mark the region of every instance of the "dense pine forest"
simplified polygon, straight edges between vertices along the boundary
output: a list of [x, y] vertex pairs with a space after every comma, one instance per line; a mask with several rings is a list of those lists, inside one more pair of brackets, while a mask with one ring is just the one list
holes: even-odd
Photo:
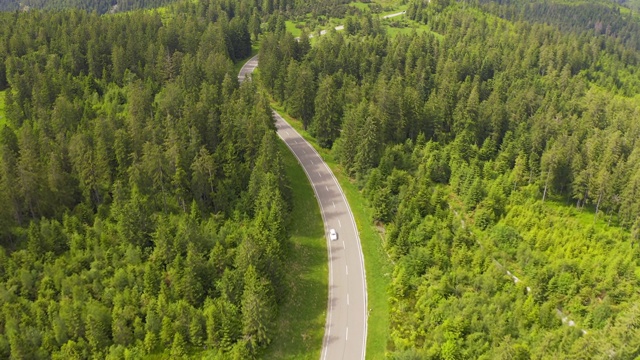
[[118, 12], [144, 8], [158, 7], [176, 1], [170, 0], [21, 0], [4, 0], [0, 5], [0, 11], [13, 11], [17, 10], [26, 11], [34, 9], [59, 10], [70, 8], [75, 8], [85, 10], [89, 12], [95, 12], [102, 14], [109, 12], [113, 13]]
[[290, 188], [284, 176], [269, 104], [250, 81], [239, 87], [233, 61], [247, 57], [251, 53], [250, 23], [257, 20], [254, 8], [240, 2], [186, 2], [160, 17], [159, 13], [141, 12], [104, 16], [77, 10], [50, 13], [35, 11], [0, 14], [0, 86], [4, 91], [6, 111], [0, 133], [0, 359], [104, 359], [137, 358], [149, 354], [171, 359], [205, 349], [211, 357], [251, 358], [270, 342], [273, 319], [286, 292], [282, 283], [290, 217]]
[[[413, 25], [417, 31], [388, 32], [389, 22], [344, 1], [220, 0], [178, 2], [160, 11], [113, 12], [164, 5], [170, 1], [44, 1], [2, 2], [0, 17], [0, 94], [5, 100], [0, 125], [0, 359], [115, 359], [205, 357], [216, 359], [258, 358], [271, 341], [279, 306], [288, 295], [285, 278], [291, 222], [292, 190], [284, 170], [269, 104], [277, 102], [338, 159], [342, 170], [358, 185], [373, 210], [373, 219], [392, 270], [388, 292], [390, 310], [386, 357], [393, 359], [634, 359], [640, 356], [640, 218], [640, 21], [633, 13], [607, 2], [556, 2], [413, 0], [407, 3], [406, 20], [394, 20], [393, 26]], [[306, 22], [308, 29], [333, 17], [340, 17], [345, 30], [310, 40], [305, 29], [299, 40], [287, 31], [287, 21]], [[259, 40], [260, 62], [256, 82], [237, 83], [237, 63], [249, 57]]]
[[376, 17], [347, 17], [344, 32], [331, 32], [310, 47], [305, 38], [298, 41], [282, 30], [264, 36], [260, 54], [260, 81], [273, 97], [315, 137], [321, 147], [330, 148], [346, 171], [361, 187], [375, 213], [373, 221], [384, 226], [383, 243], [394, 269], [389, 290], [391, 313], [389, 357], [397, 359], [634, 359], [640, 355], [640, 178], [639, 63], [637, 19], [605, 4], [473, 4], [444, 1], [415, 1], [408, 4], [407, 19], [422, 24], [421, 31], [390, 36]]

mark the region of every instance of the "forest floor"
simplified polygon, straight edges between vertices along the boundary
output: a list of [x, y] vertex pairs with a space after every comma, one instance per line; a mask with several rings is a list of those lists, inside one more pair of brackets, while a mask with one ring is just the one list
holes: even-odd
[[287, 176], [291, 184], [293, 199], [292, 220], [290, 226], [291, 237], [286, 256], [288, 260], [286, 274], [287, 287], [290, 292], [284, 299], [284, 303], [280, 306], [276, 330], [271, 344], [267, 349], [263, 358], [268, 359], [319, 359], [321, 350], [327, 306], [328, 274], [327, 251], [322, 218], [310, 184], [302, 168], [294, 156], [283, 142], [279, 142]]
[[344, 193], [347, 198], [357, 224], [364, 256], [365, 264], [369, 313], [366, 354], [366, 359], [384, 359], [386, 346], [388, 341], [389, 317], [388, 289], [391, 279], [392, 267], [383, 246], [381, 237], [376, 227], [372, 222], [372, 210], [356, 184], [341, 169], [331, 151], [320, 147], [312, 136], [303, 129], [301, 122], [289, 116], [282, 106], [272, 101], [271, 107], [280, 113], [319, 153], [337, 178]]

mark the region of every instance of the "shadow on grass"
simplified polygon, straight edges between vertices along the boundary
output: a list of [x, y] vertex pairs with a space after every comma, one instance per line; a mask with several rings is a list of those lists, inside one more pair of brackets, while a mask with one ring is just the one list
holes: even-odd
[[288, 292], [280, 308], [272, 343], [261, 357], [267, 359], [319, 359], [324, 331], [328, 291], [328, 270], [326, 241], [324, 237], [324, 228], [318, 205], [306, 175], [297, 161], [282, 141], [280, 147], [287, 175], [292, 189], [293, 199], [292, 219], [290, 225], [291, 238], [286, 249], [286, 280]]

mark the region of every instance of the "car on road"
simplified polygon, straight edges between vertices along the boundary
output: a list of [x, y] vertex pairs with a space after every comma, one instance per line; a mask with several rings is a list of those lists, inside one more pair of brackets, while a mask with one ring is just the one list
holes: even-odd
[[330, 229], [329, 234], [331, 242], [332, 241], [334, 241], [338, 239], [337, 233], [335, 229]]

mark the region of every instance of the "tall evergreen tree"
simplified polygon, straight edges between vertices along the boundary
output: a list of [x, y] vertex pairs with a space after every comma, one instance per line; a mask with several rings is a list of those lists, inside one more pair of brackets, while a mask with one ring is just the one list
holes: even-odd
[[315, 112], [310, 130], [318, 140], [319, 145], [326, 148], [331, 148], [331, 147], [340, 134], [341, 121], [342, 115], [342, 104], [341, 93], [337, 83], [333, 76], [324, 76], [320, 81], [314, 104]]

